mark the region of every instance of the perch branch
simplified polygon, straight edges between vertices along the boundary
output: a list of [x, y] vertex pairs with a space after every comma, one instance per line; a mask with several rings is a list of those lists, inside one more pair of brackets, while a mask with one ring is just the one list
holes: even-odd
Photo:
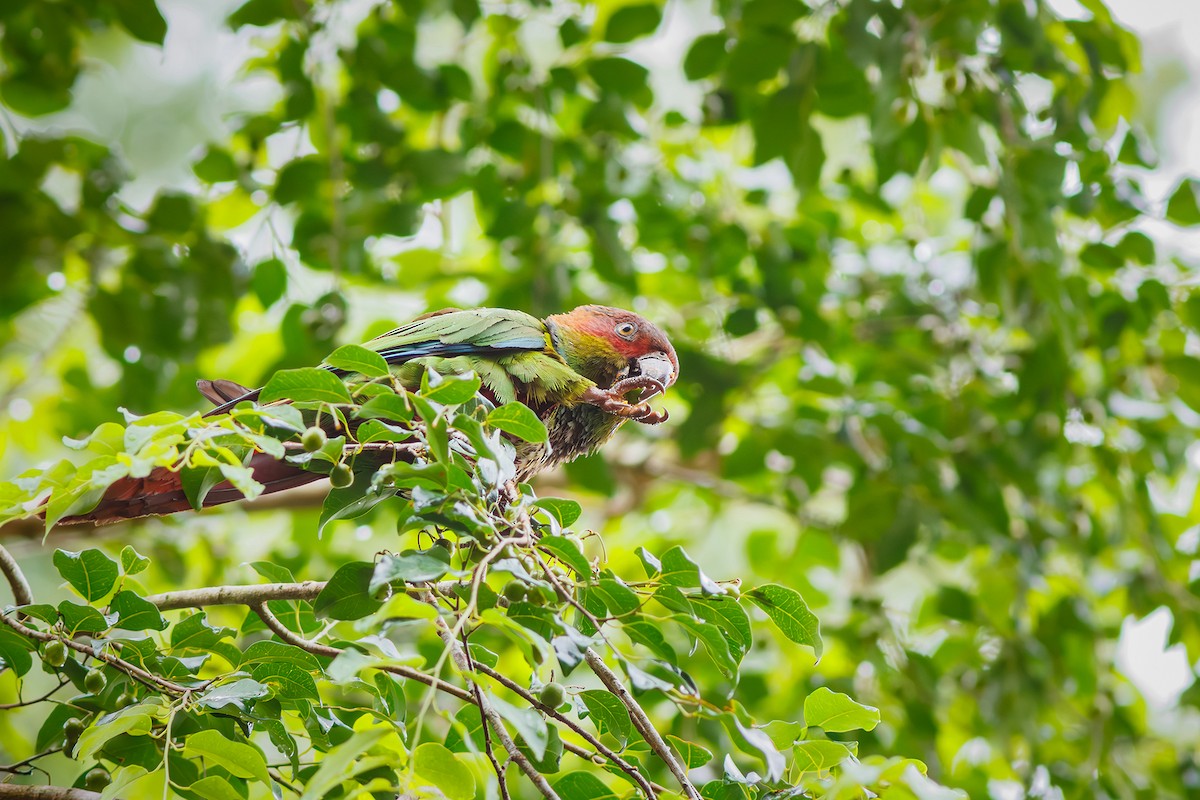
[[588, 665], [610, 692], [616, 695], [626, 707], [634, 724], [650, 746], [672, 773], [690, 800], [702, 800], [701, 796], [688, 777], [686, 770], [672, 752], [644, 711], [618, 677], [594, 650], [588, 649], [585, 654], [585, 659]]

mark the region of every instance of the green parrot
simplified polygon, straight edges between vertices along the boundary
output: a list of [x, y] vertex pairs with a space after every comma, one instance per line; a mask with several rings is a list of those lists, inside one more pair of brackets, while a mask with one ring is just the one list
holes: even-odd
[[[515, 440], [517, 480], [524, 481], [543, 470], [591, 452], [607, 442], [627, 419], [654, 425], [666, 420], [666, 412], [654, 412], [645, 401], [665, 391], [677, 380], [679, 367], [675, 350], [661, 329], [635, 313], [605, 306], [587, 305], [541, 320], [520, 311], [488, 308], [465, 310], [447, 309], [422, 316], [363, 345], [381, 354], [405, 388], [417, 389], [426, 368], [444, 375], [474, 372], [482, 382], [480, 393], [495, 404], [519, 401], [535, 412], [547, 428], [548, 440], [542, 444]], [[190, 509], [178, 472], [159, 467], [143, 478], [122, 478], [111, 486], [93, 511], [61, 520], [62, 524], [89, 522], [98, 524], [152, 515], [168, 514]], [[263, 453], [254, 453], [249, 464], [266, 494], [299, 486], [324, 477]], [[260, 393], [226, 380], [198, 381], [199, 392], [218, 406], [209, 414], [224, 413], [242, 402], [255, 400]], [[224, 482], [207, 493], [205, 507], [242, 499], [241, 492]], [[624, 396], [641, 389], [640, 401], [630, 404]], [[347, 373], [322, 365], [345, 378]]]

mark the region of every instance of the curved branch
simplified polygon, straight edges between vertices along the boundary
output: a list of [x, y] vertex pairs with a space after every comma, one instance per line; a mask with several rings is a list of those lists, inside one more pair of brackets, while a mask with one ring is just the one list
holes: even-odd
[[691, 782], [685, 769], [672, 752], [644, 711], [618, 677], [605, 663], [602, 657], [590, 648], [585, 653], [585, 659], [588, 665], [610, 692], [616, 695], [626, 707], [634, 724], [650, 746], [672, 773], [690, 800], [702, 800], [701, 795]]
[[[335, 658], [343, 653], [342, 649], [307, 639], [290, 630], [266, 607], [265, 603], [250, 604], [250, 607], [270, 629], [283, 641], [320, 656]], [[465, 702], [474, 703], [474, 699], [471, 694], [465, 690], [409, 667], [398, 665], [375, 666], [375, 668], [404, 678], [414, 680]]]
[[34, 600], [31, 588], [18, 564], [7, 549], [0, 545], [0, 571], [6, 579], [14, 596], [15, 604], [19, 606], [32, 604]]
[[29, 628], [10, 615], [0, 613], [0, 621], [24, 637], [42, 642], [61, 641], [65, 646], [110, 665], [142, 683], [153, 688], [181, 695], [195, 690], [162, 678], [99, 648], [87, 646], [70, 638]]

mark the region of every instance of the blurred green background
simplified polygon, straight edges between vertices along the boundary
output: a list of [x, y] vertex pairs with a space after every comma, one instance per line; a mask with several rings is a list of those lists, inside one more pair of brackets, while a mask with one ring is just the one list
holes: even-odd
[[[1192, 665], [1200, 656], [1196, 427], [1200, 426], [1200, 313], [1187, 229], [1200, 223], [1197, 184], [1188, 178], [1192, 55], [1176, 46], [1196, 22], [1179, 3], [1119, 4], [1144, 30], [1167, 25], [1143, 44], [1098, 1], [1011, 0], [618, 2], [373, 2], [6, 0], [0, 13], [0, 466], [5, 477], [68, 454], [61, 437], [80, 437], [120, 412], [201, 408], [195, 379], [224, 376], [254, 386], [277, 368], [315, 365], [339, 343], [361, 341], [426, 310], [493, 304], [545, 315], [591, 301], [636, 309], [671, 332], [682, 366], [665, 427], [628, 429], [602, 454], [540, 479], [539, 488], [584, 502], [582, 526], [602, 534], [613, 569], [638, 572], [633, 546], [683, 544], [711, 577], [795, 586], [821, 618], [827, 651], [818, 665], [802, 647], [767, 640], [748, 657], [738, 696], [758, 717], [792, 719], [812, 688], [825, 684], [881, 709], [884, 723], [861, 738], [863, 750], [923, 758], [938, 781], [978, 797], [1188, 797], [1200, 792], [1200, 715]], [[54, 532], [44, 546], [23, 529], [0, 531], [45, 595], [60, 583], [48, 564], [51, 547], [135, 545], [155, 558], [151, 589], [253, 581], [247, 561], [271, 559], [313, 579], [393, 543], [388, 507], [315, 536], [320, 495], [299, 491], [283, 510], [230, 508], [110, 529]], [[0, 737], [21, 752], [39, 711], [0, 716]], [[723, 681], [711, 664], [701, 684]]]

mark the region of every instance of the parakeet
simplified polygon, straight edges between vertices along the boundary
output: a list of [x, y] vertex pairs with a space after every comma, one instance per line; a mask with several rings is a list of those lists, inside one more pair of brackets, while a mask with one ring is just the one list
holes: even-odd
[[[480, 393], [495, 404], [519, 401], [533, 410], [547, 427], [548, 442], [537, 444], [515, 440], [517, 479], [524, 481], [540, 471], [591, 452], [608, 441], [627, 419], [655, 425], [667, 417], [651, 410], [644, 401], [674, 385], [680, 371], [676, 352], [662, 330], [635, 313], [605, 306], [587, 305], [541, 320], [520, 311], [490, 308], [466, 310], [447, 309], [422, 316], [363, 345], [381, 354], [404, 387], [416, 390], [427, 367], [443, 375], [473, 372], [482, 380]], [[178, 512], [190, 508], [178, 472], [159, 467], [143, 478], [122, 478], [110, 487], [94, 510], [63, 519], [61, 523], [105, 522]], [[323, 477], [262, 453], [255, 453], [248, 464], [268, 494], [308, 483]], [[210, 414], [226, 412], [242, 402], [255, 400], [260, 394], [227, 380], [198, 381], [200, 393], [218, 405]], [[205, 507], [242, 499], [243, 495], [229, 483], [220, 483], [206, 495]], [[640, 401], [630, 404], [624, 396], [641, 389]]]

